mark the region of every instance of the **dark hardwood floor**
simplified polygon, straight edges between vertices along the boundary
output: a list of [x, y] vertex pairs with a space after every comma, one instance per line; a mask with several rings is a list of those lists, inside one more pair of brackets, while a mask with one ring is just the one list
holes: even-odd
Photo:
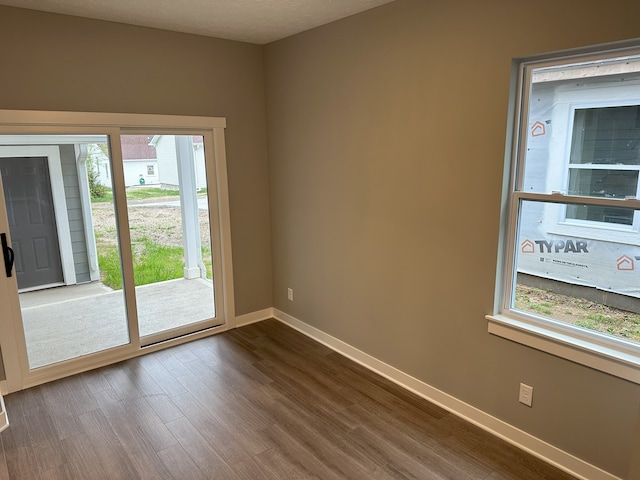
[[270, 320], [9, 395], [5, 399], [11, 426], [0, 435], [0, 480], [36, 479], [41, 480], [68, 479], [218, 479], [449, 479], [526, 480], [549, 479], [567, 480], [574, 478], [528, 455], [384, 379], [276, 321]]

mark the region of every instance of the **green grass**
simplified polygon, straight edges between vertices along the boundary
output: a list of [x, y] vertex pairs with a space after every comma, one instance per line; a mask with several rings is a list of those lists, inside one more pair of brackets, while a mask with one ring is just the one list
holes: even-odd
[[552, 315], [553, 311], [554, 304], [549, 302], [537, 302], [533, 301], [529, 298], [517, 292], [516, 293], [516, 300], [520, 302], [524, 302], [527, 310], [547, 315]]
[[586, 317], [596, 323], [605, 324], [610, 324], [615, 321], [614, 320], [611, 316], [600, 314], [602, 313], [591, 313]]
[[[134, 276], [135, 286], [144, 285], [183, 277], [184, 262], [183, 249], [179, 247], [162, 246], [146, 238], [142, 238], [132, 245]], [[114, 290], [122, 290], [122, 278], [118, 248], [114, 246], [103, 246], [98, 249], [98, 258], [102, 282]], [[207, 272], [207, 278], [212, 279], [212, 264], [210, 250], [203, 248], [203, 259]]]
[[524, 311], [540, 314], [554, 319], [588, 329], [631, 340], [640, 343], [640, 313], [618, 309], [585, 299], [551, 292], [521, 285], [517, 285], [516, 290], [514, 306]]
[[202, 259], [206, 269], [206, 278], [209, 279], [213, 279], [212, 266], [212, 262], [211, 249], [209, 248], [202, 247]]
[[113, 289], [118, 290], [122, 289], [122, 283], [120, 261], [118, 250], [116, 246], [103, 246], [98, 249], [98, 257], [101, 279], [103, 283]]
[[[142, 199], [171, 196], [179, 196], [180, 194], [179, 190], [167, 189], [163, 189], [155, 187], [134, 187], [126, 189], [126, 195], [128, 200]], [[113, 194], [111, 188], [106, 188], [104, 196], [97, 198], [92, 198], [92, 203], [98, 203], [113, 202]]]
[[92, 197], [91, 199], [91, 203], [112, 203], [113, 201], [112, 189], [106, 189], [106, 193], [103, 195], [99, 197]]
[[142, 199], [158, 197], [171, 196], [180, 196], [180, 191], [176, 189], [164, 189], [153, 187], [146, 187], [144, 188], [127, 188], [126, 193], [127, 199]]
[[[135, 285], [137, 286], [174, 279], [183, 277], [184, 260], [182, 248], [163, 246], [144, 238], [132, 245], [134, 260], [133, 264]], [[101, 273], [103, 282], [110, 287], [117, 290], [122, 288], [122, 280], [117, 246], [100, 247], [98, 254]]]
[[575, 322], [575, 325], [585, 328], [593, 330], [598, 330], [598, 323], [595, 321], [591, 319], [582, 319]]
[[144, 238], [139, 242], [132, 246], [134, 249], [134, 276], [136, 285], [142, 285], [174, 279], [183, 277], [184, 264], [183, 249], [179, 247], [169, 247], [160, 245]]

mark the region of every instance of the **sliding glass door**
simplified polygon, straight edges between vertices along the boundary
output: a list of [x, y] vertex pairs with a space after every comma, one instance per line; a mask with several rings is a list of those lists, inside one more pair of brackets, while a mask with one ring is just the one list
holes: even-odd
[[[171, 135], [148, 133], [121, 136], [122, 153], [125, 166], [138, 162], [137, 167], [126, 172], [127, 188], [127, 211], [133, 261], [133, 271], [139, 331], [144, 343], [152, 343], [200, 328], [208, 328], [215, 315], [215, 300], [209, 214], [209, 204], [205, 158], [204, 139], [203, 135]], [[141, 164], [136, 157], [147, 157]]]
[[[53, 133], [48, 127], [16, 128], [14, 132], [0, 134], [0, 229], [4, 235], [5, 278], [0, 282], [8, 287], [9, 301], [1, 306], [0, 334], [13, 336], [11, 343], [0, 338], [8, 380], [20, 387], [68, 372], [129, 357], [142, 348], [211, 331], [213, 327], [224, 325], [230, 302], [225, 294], [223, 272], [223, 241], [221, 219], [228, 218], [219, 200], [226, 206], [226, 185], [219, 183], [226, 172], [214, 154], [224, 154], [222, 130], [201, 128], [172, 130], [169, 126], [154, 126], [154, 121], [136, 126], [93, 128], [78, 126], [52, 129], [63, 133]], [[162, 123], [173, 118], [160, 117]]]

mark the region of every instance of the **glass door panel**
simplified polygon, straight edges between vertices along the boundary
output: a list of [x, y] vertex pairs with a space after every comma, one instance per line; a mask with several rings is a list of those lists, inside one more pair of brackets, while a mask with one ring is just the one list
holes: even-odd
[[126, 192], [139, 332], [144, 345], [212, 326], [216, 317], [212, 269], [212, 253], [209, 222], [206, 167], [203, 137], [198, 135], [135, 134], [121, 136], [122, 153]]
[[111, 178], [103, 173], [109, 164], [108, 137], [103, 135], [31, 135], [27, 136], [0, 136], [0, 169], [12, 248], [15, 254], [15, 267], [28, 363], [31, 370], [128, 344], [130, 340], [123, 292], [110, 277], [121, 279], [121, 266], [114, 204], [111, 195]]

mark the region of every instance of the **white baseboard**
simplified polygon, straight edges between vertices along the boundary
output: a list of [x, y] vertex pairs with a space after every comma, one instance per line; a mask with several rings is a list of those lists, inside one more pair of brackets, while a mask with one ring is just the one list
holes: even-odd
[[259, 322], [265, 320], [269, 319], [274, 318], [274, 308], [269, 308], [254, 312], [253, 312], [235, 317], [234, 327], [240, 327]]
[[515, 446], [566, 472], [580, 479], [589, 480], [622, 480], [615, 476], [521, 430], [411, 376], [355, 348], [348, 344], [277, 309], [272, 309], [274, 318], [332, 349], [397, 384]]

